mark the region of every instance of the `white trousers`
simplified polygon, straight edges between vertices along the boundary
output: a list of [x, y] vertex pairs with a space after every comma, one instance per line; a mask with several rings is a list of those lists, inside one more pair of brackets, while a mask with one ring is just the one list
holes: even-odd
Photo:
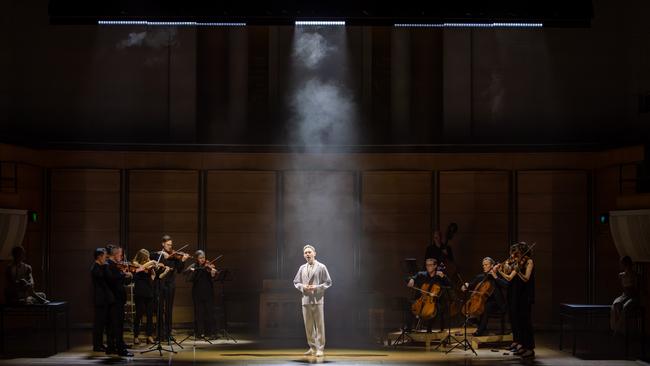
[[324, 317], [323, 304], [310, 304], [306, 305], [302, 305], [302, 309], [305, 328], [307, 341], [311, 350], [316, 351], [323, 351], [325, 346], [325, 334]]

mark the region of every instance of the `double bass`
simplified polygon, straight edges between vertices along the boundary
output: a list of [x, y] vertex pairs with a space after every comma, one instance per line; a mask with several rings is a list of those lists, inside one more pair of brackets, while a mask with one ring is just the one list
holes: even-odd
[[436, 283], [425, 283], [419, 288], [413, 287], [414, 290], [421, 292], [421, 296], [412, 304], [411, 311], [415, 316], [423, 320], [428, 320], [434, 318], [437, 313], [437, 302], [441, 292], [441, 286]]

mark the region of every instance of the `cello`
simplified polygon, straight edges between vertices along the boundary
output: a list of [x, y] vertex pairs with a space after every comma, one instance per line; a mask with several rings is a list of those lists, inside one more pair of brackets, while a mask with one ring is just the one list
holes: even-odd
[[421, 296], [412, 304], [411, 311], [415, 316], [423, 320], [428, 320], [434, 318], [437, 313], [437, 301], [440, 295], [441, 287], [438, 283], [424, 283], [420, 288], [412, 287], [415, 290], [421, 292]]
[[491, 296], [495, 288], [494, 282], [488, 280], [489, 273], [484, 274], [484, 279], [479, 282], [471, 292], [471, 296], [462, 307], [462, 314], [469, 317], [479, 317], [485, 310], [485, 306], [489, 297]]

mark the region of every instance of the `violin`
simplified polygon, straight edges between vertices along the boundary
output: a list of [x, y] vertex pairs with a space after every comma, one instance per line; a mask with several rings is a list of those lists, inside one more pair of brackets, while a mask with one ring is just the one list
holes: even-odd
[[166, 258], [170, 258], [181, 259], [182, 257], [186, 256], [189, 258], [193, 258], [192, 256], [186, 253], [181, 251], [183, 249], [189, 246], [189, 244], [188, 244], [178, 249], [180, 250], [172, 250], [172, 252], [171, 253], [167, 253], [163, 251], [166, 255]]
[[116, 262], [116, 265], [119, 270], [123, 272], [135, 272], [142, 267], [138, 264], [126, 261], [121, 261], [123, 262]]

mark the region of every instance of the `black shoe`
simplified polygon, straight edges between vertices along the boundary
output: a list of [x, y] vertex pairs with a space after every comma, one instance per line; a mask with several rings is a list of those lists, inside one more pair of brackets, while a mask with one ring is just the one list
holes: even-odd
[[520, 354], [521, 357], [525, 359], [535, 358], [535, 354], [533, 350], [526, 350], [524, 353]]
[[122, 357], [133, 357], [134, 355], [127, 350], [125, 349], [121, 349], [117, 354]]
[[117, 350], [110, 348], [106, 348], [105, 352], [107, 356], [108, 355], [111, 355], [118, 354]]
[[93, 352], [104, 352], [106, 351], [106, 347], [102, 345], [100, 346], [94, 346], [93, 348]]
[[483, 332], [475, 331], [477, 332], [472, 333], [472, 336], [477, 337], [483, 336], [486, 334]]

